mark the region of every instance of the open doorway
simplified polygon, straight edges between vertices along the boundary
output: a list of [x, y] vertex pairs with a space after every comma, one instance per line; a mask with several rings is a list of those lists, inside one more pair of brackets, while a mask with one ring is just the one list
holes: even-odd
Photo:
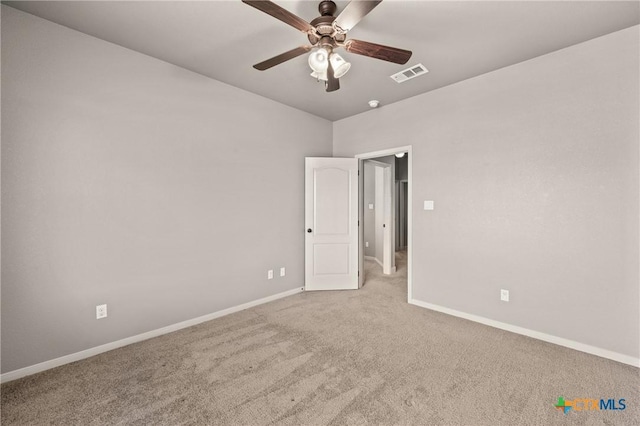
[[364, 203], [364, 210], [362, 224], [364, 235], [364, 250], [365, 260], [375, 261], [382, 269], [383, 274], [388, 275], [395, 272], [395, 260], [393, 254], [393, 198], [394, 173], [393, 168], [393, 158], [381, 157], [386, 161], [368, 160], [363, 161], [364, 181], [363, 195]]
[[406, 277], [407, 299], [411, 300], [412, 275], [411, 266], [411, 146], [356, 155], [360, 162], [360, 199], [359, 203], [360, 229], [359, 253], [360, 261], [360, 286], [365, 285], [368, 272], [375, 272], [379, 278], [389, 277], [397, 280], [401, 276]]

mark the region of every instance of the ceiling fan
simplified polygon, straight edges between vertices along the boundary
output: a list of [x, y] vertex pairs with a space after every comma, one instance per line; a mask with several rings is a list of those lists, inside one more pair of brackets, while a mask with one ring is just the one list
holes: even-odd
[[269, 0], [241, 0], [245, 3], [257, 9], [274, 17], [306, 34], [310, 44], [300, 46], [254, 65], [257, 70], [263, 71], [289, 60], [311, 51], [309, 58], [309, 64], [312, 70], [311, 76], [320, 81], [324, 81], [327, 93], [340, 89], [339, 79], [350, 69], [350, 64], [333, 50], [342, 47], [348, 52], [404, 65], [412, 55], [410, 51], [354, 39], [346, 39], [346, 35], [357, 23], [377, 6], [383, 0], [363, 1], [355, 0], [350, 2], [337, 17], [333, 16], [338, 8], [332, 0], [321, 0], [318, 7], [320, 15], [309, 23]]

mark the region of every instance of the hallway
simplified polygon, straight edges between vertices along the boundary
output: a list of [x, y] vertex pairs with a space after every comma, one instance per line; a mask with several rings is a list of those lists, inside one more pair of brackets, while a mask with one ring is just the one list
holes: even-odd
[[368, 288], [374, 287], [390, 294], [406, 303], [407, 299], [407, 250], [395, 251], [396, 272], [389, 275], [384, 275], [382, 271], [382, 266], [374, 260], [369, 259], [365, 259], [365, 281], [363, 287]]

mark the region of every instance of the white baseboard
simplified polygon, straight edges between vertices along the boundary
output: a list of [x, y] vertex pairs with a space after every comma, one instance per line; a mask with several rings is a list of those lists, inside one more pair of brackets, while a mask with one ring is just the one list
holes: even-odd
[[[371, 260], [376, 262], [377, 263], [384, 269], [383, 263], [378, 260], [377, 258], [370, 256], [364, 256], [365, 259]], [[397, 268], [398, 267], [394, 266], [391, 268], [391, 272], [392, 274], [397, 272]]]
[[166, 334], [224, 316], [266, 303], [302, 292], [305, 289], [301, 287], [229, 308], [192, 319], [133, 336], [78, 352], [2, 374], [0, 376], [0, 383], [4, 383], [60, 366], [66, 364], [88, 358], [99, 354], [105, 352]]
[[378, 264], [382, 267], [383, 267], [383, 263], [375, 257], [373, 256], [364, 256], [365, 258], [366, 259], [375, 261]]
[[421, 301], [412, 298], [409, 303], [420, 307], [458, 317], [507, 331], [522, 335], [569, 348], [626, 364], [636, 367], [640, 367], [640, 358], [637, 358], [586, 344], [559, 337], [490, 319]]

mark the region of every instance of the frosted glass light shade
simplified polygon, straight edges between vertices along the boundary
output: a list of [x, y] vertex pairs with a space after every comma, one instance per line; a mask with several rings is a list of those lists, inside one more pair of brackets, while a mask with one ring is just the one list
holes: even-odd
[[327, 75], [327, 71], [326, 70], [320, 73], [313, 71], [310, 75], [314, 78], [318, 80], [327, 81], [328, 79]]
[[331, 53], [330, 58], [331, 64], [334, 71], [335, 78], [340, 78], [347, 73], [351, 66], [350, 62], [347, 62], [339, 55], [335, 53]]
[[328, 67], [329, 52], [323, 48], [318, 48], [320, 49], [313, 50], [309, 56], [308, 63], [312, 70], [320, 74], [326, 71]]

